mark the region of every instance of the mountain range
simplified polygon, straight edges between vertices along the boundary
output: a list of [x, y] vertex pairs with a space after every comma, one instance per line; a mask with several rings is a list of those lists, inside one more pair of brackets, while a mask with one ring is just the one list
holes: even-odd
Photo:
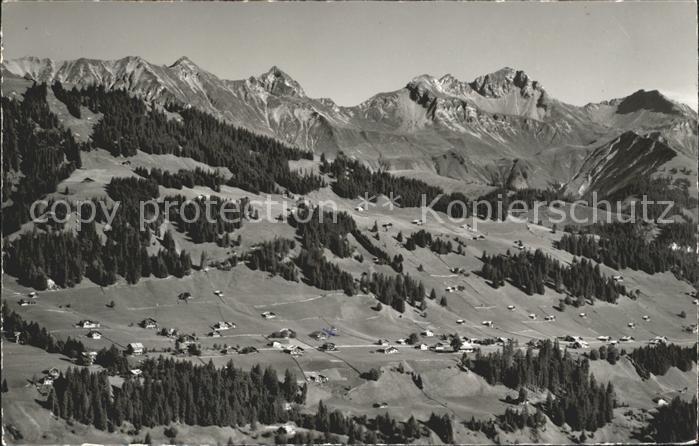
[[448, 74], [443, 76], [419, 75], [395, 91], [379, 93], [356, 106], [344, 107], [327, 98], [310, 98], [297, 81], [276, 66], [260, 75], [241, 80], [222, 79], [200, 67], [184, 56], [169, 66], [156, 65], [138, 57], [110, 60], [80, 59], [60, 62], [32, 57], [3, 61], [3, 77], [19, 77], [39, 82], [60, 82], [67, 87], [97, 84], [109, 89], [124, 89], [156, 106], [175, 104], [195, 107], [234, 124], [331, 157], [341, 151], [375, 167], [381, 160], [390, 164], [392, 171], [422, 176], [433, 181], [443, 179], [478, 185], [506, 186], [511, 188], [565, 186], [569, 192], [582, 196], [594, 190], [609, 195], [637, 177], [665, 171], [669, 164], [689, 167], [696, 178], [697, 142], [697, 113], [687, 106], [670, 100], [657, 91], [640, 90], [626, 97], [580, 106], [571, 105], [551, 97], [540, 82], [532, 79], [523, 71], [507, 67], [467, 82]]

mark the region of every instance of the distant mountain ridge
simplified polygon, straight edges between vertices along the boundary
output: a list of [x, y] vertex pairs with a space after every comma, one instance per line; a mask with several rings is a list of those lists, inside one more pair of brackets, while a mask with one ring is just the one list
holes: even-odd
[[[103, 85], [106, 89], [123, 89], [156, 105], [175, 103], [195, 107], [236, 125], [330, 156], [341, 150], [371, 165], [376, 165], [379, 158], [389, 161], [393, 169], [431, 173], [475, 184], [498, 184], [519, 188], [566, 184], [577, 194], [581, 189], [581, 178], [599, 176], [606, 166], [594, 157], [603, 157], [604, 148], [631, 131], [623, 141], [644, 141], [649, 138], [668, 148], [661, 159], [679, 157], [691, 159], [696, 170], [697, 144], [697, 114], [690, 107], [670, 100], [657, 91], [640, 90], [627, 97], [581, 106], [567, 104], [550, 97], [540, 82], [532, 79], [523, 71], [507, 67], [466, 82], [447, 74], [438, 78], [430, 75], [417, 76], [396, 91], [379, 93], [356, 106], [342, 107], [327, 98], [309, 98], [299, 83], [275, 65], [267, 73], [241, 80], [220, 79], [183, 56], [170, 66], [156, 65], [136, 56], [115, 60], [80, 59], [63, 62], [27, 57], [3, 62], [3, 75], [20, 77], [39, 82], [60, 82], [67, 86]], [[656, 158], [651, 169], [638, 169], [652, 174], [658, 167]], [[595, 165], [595, 174], [585, 171]], [[595, 186], [591, 181], [584, 189]], [[514, 181], [512, 171], [518, 172]]]

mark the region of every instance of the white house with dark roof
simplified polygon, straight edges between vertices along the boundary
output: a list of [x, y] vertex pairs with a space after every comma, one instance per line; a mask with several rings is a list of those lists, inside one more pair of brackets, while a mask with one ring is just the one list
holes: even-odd
[[100, 323], [96, 321], [86, 320], [82, 320], [77, 323], [78, 327], [91, 329], [98, 328], [100, 327]]
[[127, 353], [131, 354], [132, 355], [140, 355], [144, 353], [144, 347], [142, 343], [138, 342], [133, 342], [135, 343], [129, 343], [127, 346]]

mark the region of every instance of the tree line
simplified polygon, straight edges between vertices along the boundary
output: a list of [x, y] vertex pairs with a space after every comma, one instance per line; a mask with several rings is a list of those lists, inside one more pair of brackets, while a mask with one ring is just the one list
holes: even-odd
[[650, 378], [650, 374], [658, 376], [663, 375], [672, 367], [676, 367], [684, 372], [690, 371], [697, 359], [697, 345], [690, 347], [683, 347], [679, 345], [662, 343], [657, 345], [647, 345], [633, 350], [629, 355], [637, 371], [642, 378], [646, 379]]
[[[429, 247], [430, 250], [441, 255], [445, 255], [454, 252], [452, 241], [442, 239], [438, 237], [433, 237], [432, 234], [424, 230], [419, 230], [406, 238], [404, 245], [405, 249], [413, 252], [417, 247], [424, 248]], [[457, 253], [463, 253], [463, 247], [460, 243], [458, 246]]]
[[[431, 205], [434, 210], [444, 212], [455, 218], [469, 217], [468, 206], [470, 202], [464, 194], [458, 192], [447, 194], [440, 188], [415, 179], [393, 176], [384, 169], [373, 171], [359, 161], [348, 158], [343, 152], [339, 152], [336, 158], [330, 163], [323, 154], [321, 158], [320, 171], [329, 175], [335, 179], [331, 189], [338, 195], [347, 199], [367, 198], [374, 200], [379, 195], [401, 197], [397, 200], [400, 207], [421, 207], [424, 199], [425, 206]], [[453, 202], [463, 203], [464, 205], [449, 205]]]
[[[622, 201], [630, 196], [645, 197], [648, 202], [645, 206], [646, 212], [644, 216], [643, 200], [637, 200], [631, 204], [635, 209], [635, 215], [655, 220], [661, 217], [667, 218], [673, 215], [684, 216], [684, 211], [694, 209], [699, 206], [697, 199], [691, 196], [689, 182], [678, 179], [673, 180], [671, 176], [652, 178], [648, 175], [641, 175], [631, 179], [630, 183], [611, 194], [607, 199], [611, 201]], [[670, 211], [666, 214], [666, 202], [671, 202]]]
[[167, 188], [182, 189], [183, 187], [190, 188], [197, 186], [204, 186], [208, 187], [216, 192], [220, 192], [220, 186], [226, 183], [225, 177], [216, 170], [211, 171], [197, 167], [193, 170], [181, 169], [173, 173], [167, 170], [156, 168], [147, 169], [139, 166], [134, 169], [135, 173], [146, 179], [152, 179], [158, 184]]
[[172, 422], [180, 422], [191, 425], [212, 426], [234, 426], [257, 422], [268, 424], [289, 419], [284, 407], [285, 402], [303, 402], [305, 398], [305, 386], [299, 387], [293, 374], [287, 370], [281, 382], [275, 370], [269, 367], [263, 370], [258, 364], [247, 371], [236, 369], [231, 361], [223, 368], [215, 368], [211, 362], [205, 365], [195, 365], [190, 362], [161, 357], [157, 359], [145, 359], [141, 364], [142, 378], [127, 378], [120, 388], [110, 386], [107, 371], [93, 372], [85, 368], [77, 369], [70, 368], [56, 380], [47, 400], [47, 407], [59, 417], [94, 426], [98, 429], [112, 431], [126, 421], [132, 423], [136, 429], [146, 426], [166, 425]]
[[347, 199], [368, 198], [374, 201], [378, 195], [392, 196], [400, 196], [399, 207], [420, 207], [424, 203], [436, 211], [445, 213], [453, 218], [467, 218], [475, 213], [483, 218], [504, 220], [507, 216], [506, 212], [512, 202], [523, 201], [531, 210], [536, 202], [550, 202], [555, 200], [573, 201], [572, 197], [558, 189], [527, 189], [512, 191], [502, 188], [497, 189], [478, 198], [476, 209], [473, 209], [473, 202], [460, 192], [447, 193], [442, 189], [419, 180], [390, 175], [385, 165], [374, 171], [357, 160], [351, 159], [341, 151], [331, 163], [322, 155], [320, 170], [335, 179], [331, 189], [338, 195]]
[[60, 81], [55, 81], [51, 87], [56, 98], [61, 102], [65, 104], [69, 113], [74, 117], [80, 119], [82, 115], [81, 111], [82, 99], [80, 91], [75, 86], [70, 90], [65, 89]]
[[575, 258], [567, 267], [538, 249], [533, 253], [524, 251], [513, 255], [509, 251], [504, 255], [489, 256], [484, 252], [481, 258], [483, 264], [481, 275], [492, 283], [495, 288], [503, 286], [506, 279], [511, 281], [512, 285], [521, 289], [528, 294], [544, 294], [546, 285], [559, 292], [567, 291], [571, 296], [578, 298], [571, 303], [577, 306], [585, 305], [585, 299], [591, 299], [595, 298], [612, 303], [616, 302], [620, 294], [626, 294], [625, 286], [615, 283], [613, 279], [605, 276], [601, 273], [599, 265], [584, 259], [579, 260]]
[[391, 258], [389, 254], [376, 245], [363, 233], [358, 229], [353, 229], [352, 234], [356, 241], [366, 250], [377, 259], [379, 264], [385, 264], [390, 265], [392, 269], [398, 273], [403, 273], [403, 259], [402, 255], [398, 254]]
[[585, 358], [574, 359], [567, 351], [562, 351], [557, 342], [546, 340], [540, 346], [536, 354], [531, 347], [524, 353], [512, 342], [505, 345], [501, 351], [485, 355], [478, 351], [474, 359], [465, 354], [461, 361], [470, 370], [484, 377], [489, 384], [502, 384], [513, 389], [528, 386], [549, 390], [548, 396], [542, 408], [556, 425], [568, 424], [574, 430], [584, 430], [594, 431], [612, 420], [615, 403], [614, 389], [611, 382], [606, 385], [598, 384], [594, 376], [589, 371], [589, 361]]
[[352, 275], [326, 259], [321, 249], [317, 248], [303, 248], [295, 259], [295, 263], [300, 269], [304, 276], [305, 280], [309, 285], [325, 290], [336, 290], [340, 289], [350, 296], [356, 294], [357, 288]]
[[521, 410], [508, 407], [503, 415], [498, 416], [498, 423], [503, 430], [507, 432], [512, 432], [526, 428], [532, 429], [535, 431], [546, 425], [546, 417], [543, 411], [537, 407], [534, 411], [534, 413], [530, 413], [526, 406]]
[[[87, 369], [70, 368], [55, 381], [46, 402], [47, 407], [59, 417], [94, 426], [98, 429], [114, 431], [125, 422], [133, 424], [136, 429], [176, 423], [205, 426], [239, 426], [250, 424], [254, 429], [258, 423], [268, 424], [291, 422], [312, 432], [299, 432], [290, 437], [284, 434], [277, 433], [277, 442], [305, 444], [321, 438], [337, 443], [341, 442], [339, 436], [346, 436], [348, 444], [367, 442], [407, 443], [428, 433], [413, 416], [405, 422], [398, 422], [387, 414], [369, 418], [365, 415], [348, 416], [337, 410], [330, 410], [321, 400], [315, 413], [301, 412], [296, 404], [302, 404], [306, 399], [307, 386], [298, 384], [294, 375], [287, 369], [282, 380], [271, 367], [254, 366], [248, 371], [235, 368], [231, 360], [224, 368], [215, 368], [211, 362], [201, 365], [161, 357], [157, 359], [146, 359], [140, 366], [142, 373], [141, 378], [127, 378], [120, 388], [110, 386], [107, 371], [92, 372]], [[440, 437], [444, 438], [441, 426], [435, 426]], [[321, 433], [320, 437], [312, 431]]]
[[[672, 224], [662, 228], [657, 240], [648, 240], [652, 237], [651, 230], [641, 223], [617, 223], [597, 224], [581, 228], [573, 227], [565, 227], [572, 234], [564, 234], [556, 246], [578, 256], [584, 256], [615, 269], [623, 269], [628, 268], [652, 274], [657, 272], [672, 271], [676, 277], [695, 283], [699, 278], [699, 269], [696, 256], [693, 252], [696, 246], [696, 235], [692, 236], [691, 230], [696, 229], [694, 222]], [[671, 244], [674, 240], [677, 236], [679, 249], [672, 249]], [[689, 245], [690, 251], [685, 250]]]
[[20, 343], [36, 347], [51, 353], [59, 353], [74, 359], [80, 358], [82, 353], [86, 351], [84, 344], [80, 341], [72, 338], [69, 336], [65, 341], [57, 339], [44, 328], [34, 321], [27, 321], [19, 314], [11, 309], [3, 301], [2, 308], [3, 331], [8, 338], [15, 339], [18, 334]]
[[297, 269], [292, 259], [288, 258], [291, 250], [295, 249], [296, 245], [296, 241], [280, 238], [275, 238], [274, 240], [265, 242], [257, 245], [246, 254], [246, 263], [251, 270], [259, 270], [268, 272], [275, 276], [279, 275], [286, 280], [298, 282], [299, 278]]
[[45, 194], [56, 191], [57, 184], [82, 165], [80, 152], [84, 145], [75, 140], [70, 130], [63, 129], [56, 116], [50, 111], [47, 101], [47, 88], [45, 84], [33, 84], [24, 93], [22, 99], [10, 99], [3, 96], [1, 100], [3, 131], [2, 137], [3, 157], [3, 234], [7, 235], [18, 230], [22, 224], [30, 220], [29, 211], [31, 204]]
[[152, 255], [148, 253], [150, 234], [145, 235], [126, 223], [118, 222], [107, 232], [104, 244], [97, 232], [95, 223], [91, 222], [83, 226], [78, 233], [58, 231], [42, 232], [35, 229], [31, 232], [25, 233], [6, 244], [4, 262], [5, 271], [18, 278], [20, 283], [38, 290], [46, 290], [52, 280], [59, 287], [71, 287], [81, 282], [83, 278], [87, 277], [98, 285], [105, 286], [115, 283], [119, 275], [124, 277], [128, 283], [137, 283], [141, 277], [153, 276], [163, 278], [171, 275], [182, 277], [190, 273], [192, 265], [190, 255], [184, 250], [177, 252], [175, 243], [171, 233], [167, 231], [162, 237], [160, 250]]
[[[439, 417], [432, 414], [423, 427], [413, 415], [403, 422], [397, 420], [386, 413], [377, 415], [373, 418], [369, 418], [365, 415], [346, 415], [338, 410], [331, 410], [320, 400], [316, 414], [299, 413], [297, 417], [293, 420], [298, 426], [326, 434], [319, 436], [312, 433], [297, 432], [292, 439], [282, 435], [275, 439], [277, 444], [291, 443], [296, 444], [307, 444], [321, 442], [352, 444], [410, 444], [415, 440], [429, 435], [428, 427], [434, 430], [440, 438], [453, 438], [451, 427], [451, 420], [447, 417], [446, 422], [439, 424], [431, 423], [432, 417]], [[346, 436], [347, 440], [342, 440], [339, 435]]]
[[286, 188], [295, 193], [305, 194], [322, 186], [323, 182], [320, 176], [312, 174], [301, 174], [289, 169], [289, 160], [312, 159], [312, 153], [293, 148], [275, 139], [259, 135], [223, 122], [208, 114], [194, 109], [172, 104], [168, 106], [169, 112], [179, 114], [181, 119], [173, 119], [156, 108], [149, 108], [142, 99], [130, 96], [125, 90], [107, 90], [100, 85], [87, 87], [81, 90], [82, 105], [102, 114], [102, 119], [94, 126], [92, 137], [93, 145], [107, 150], [114, 155], [133, 156], [138, 150], [155, 154], [172, 154], [184, 157], [189, 157], [212, 166], [228, 167], [233, 174], [226, 184], [256, 193], [261, 192], [275, 193], [280, 191], [279, 186]]
[[[357, 284], [352, 275], [326, 259], [323, 253], [323, 248], [327, 248], [340, 257], [347, 257], [353, 252], [346, 235], [351, 233], [362, 245], [373, 246], [366, 236], [360, 232], [351, 216], [345, 212], [335, 213], [326, 212], [317, 207], [312, 209], [301, 204], [288, 222], [297, 229], [297, 235], [301, 242], [302, 248], [293, 261], [303, 274], [306, 284], [325, 290], [334, 290], [341, 289], [348, 295], [354, 295], [360, 290], [373, 293], [380, 303], [388, 305], [400, 312], [404, 312], [406, 301], [413, 306], [425, 307], [425, 289], [422, 282], [400, 272], [392, 277], [377, 273], [370, 275], [364, 274]], [[259, 246], [248, 254], [248, 265], [253, 269], [257, 268], [281, 275], [288, 280], [296, 280], [296, 273], [289, 260], [283, 261], [294, 247], [290, 241], [277, 240]], [[402, 256], [395, 256], [391, 263], [395, 270], [402, 271]], [[382, 251], [378, 259], [388, 258], [388, 254]], [[379, 248], [372, 248], [369, 252], [379, 252]]]
[[390, 306], [401, 313], [405, 311], [406, 300], [410, 305], [424, 309], [426, 292], [422, 282], [413, 278], [408, 274], [397, 274], [394, 276], [390, 276], [379, 273], [374, 273], [370, 275], [364, 273], [360, 279], [359, 283], [360, 289], [364, 292], [370, 292], [374, 294], [380, 303]]
[[649, 441], [661, 444], [678, 443], [684, 443], [690, 441], [696, 441], [697, 435], [697, 398], [695, 395], [692, 400], [687, 402], [676, 396], [670, 401], [668, 405], [656, 407], [654, 415], [649, 421], [647, 425], [640, 429], [639, 436], [642, 441]]
[[301, 203], [288, 220], [289, 224], [296, 229], [297, 235], [300, 239], [303, 247], [308, 250], [326, 247], [339, 257], [343, 258], [350, 257], [352, 250], [346, 235], [357, 229], [356, 223], [347, 212], [332, 212], [323, 210], [318, 206], [312, 208]]
[[193, 243], [215, 242], [220, 247], [236, 246], [240, 244], [238, 238], [233, 239], [234, 233], [242, 227], [248, 202], [247, 198], [235, 201], [227, 199], [214, 195], [189, 199], [182, 195], [166, 196], [159, 205], [162, 214], [167, 213], [168, 220], [174, 224], [178, 231], [189, 236]]
[[534, 209], [536, 203], [550, 203], [555, 201], [570, 202], [576, 200], [563, 190], [550, 188], [546, 189], [525, 188], [513, 191], [505, 188], [499, 188], [479, 197], [477, 201], [476, 214], [480, 217], [495, 220], [505, 220], [508, 215], [508, 211], [524, 211]]

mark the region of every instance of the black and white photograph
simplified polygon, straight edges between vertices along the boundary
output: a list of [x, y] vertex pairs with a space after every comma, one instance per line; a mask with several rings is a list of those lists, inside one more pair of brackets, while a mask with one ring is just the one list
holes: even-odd
[[697, 1], [476, 2], [174, 2], [2, 1], [2, 379], [2, 445], [91, 445], [460, 444], [694, 444], [697, 440], [697, 367], [699, 259]]

